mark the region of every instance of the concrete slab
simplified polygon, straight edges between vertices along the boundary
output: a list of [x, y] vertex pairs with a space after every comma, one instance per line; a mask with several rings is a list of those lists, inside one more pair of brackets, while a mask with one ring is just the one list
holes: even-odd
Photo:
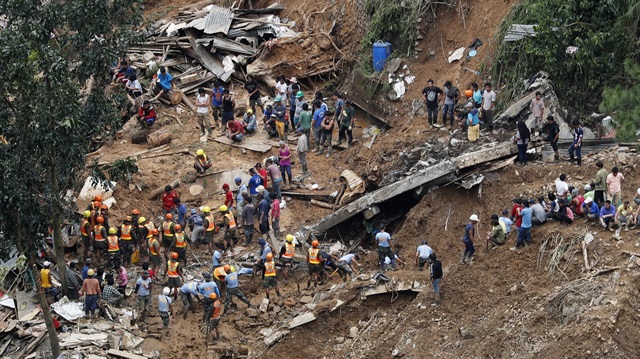
[[309, 312], [299, 315], [291, 320], [288, 325], [289, 329], [292, 329], [299, 326], [306, 324], [315, 320], [316, 320], [316, 316], [311, 312]]

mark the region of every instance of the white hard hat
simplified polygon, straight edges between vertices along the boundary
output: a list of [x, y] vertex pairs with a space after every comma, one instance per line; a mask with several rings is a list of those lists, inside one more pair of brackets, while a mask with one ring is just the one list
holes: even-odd
[[169, 287], [165, 287], [163, 290], [163, 295], [167, 296], [170, 295], [171, 291]]
[[479, 219], [477, 215], [476, 214], [472, 214], [469, 219], [469, 220], [474, 221], [479, 221]]
[[265, 191], [265, 187], [261, 185], [257, 187], [256, 190], [259, 193], [263, 193]]
[[584, 203], [587, 203], [588, 204], [593, 202], [593, 199], [591, 197], [587, 197], [586, 199], [585, 197]]
[[48, 261], [46, 261], [42, 264], [46, 267], [47, 267], [51, 265], [52, 264]]

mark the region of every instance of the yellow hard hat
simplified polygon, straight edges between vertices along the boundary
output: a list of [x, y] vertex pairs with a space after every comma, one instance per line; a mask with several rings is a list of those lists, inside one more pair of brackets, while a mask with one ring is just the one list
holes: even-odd
[[139, 225], [140, 224], [144, 224], [142, 223], [146, 222], [146, 218], [144, 217], [140, 217], [138, 220]]
[[209, 213], [210, 211], [210, 207], [206, 206], [204, 208], [203, 206], [202, 212], [205, 213]]
[[252, 115], [253, 114], [253, 110], [252, 109], [249, 109], [245, 112], [249, 115]]
[[219, 207], [219, 209], [221, 212], [225, 212], [228, 211], [228, 207], [225, 205], [223, 205]]
[[289, 242], [293, 242], [294, 236], [292, 234], [288, 234], [286, 237], [286, 241]]
[[85, 210], [83, 213], [84, 218], [89, 218], [91, 215], [91, 211], [89, 210]]
[[204, 154], [204, 150], [202, 149], [198, 149], [196, 153], [197, 153], [198, 156], [203, 156]]
[[110, 229], [109, 227], [109, 232], [107, 233], [111, 234], [115, 234], [117, 233], [117, 229], [115, 227], [111, 227]]

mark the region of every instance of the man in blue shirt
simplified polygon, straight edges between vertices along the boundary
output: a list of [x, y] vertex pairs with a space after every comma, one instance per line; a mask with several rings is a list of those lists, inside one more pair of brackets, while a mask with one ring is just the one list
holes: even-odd
[[178, 217], [176, 224], [180, 224], [182, 228], [186, 228], [187, 222], [186, 224], [186, 220], [187, 210], [186, 205], [182, 204], [179, 198], [175, 198], [173, 202], [176, 206]]
[[156, 101], [159, 97], [173, 89], [174, 84], [173, 83], [173, 77], [167, 72], [165, 67], [160, 68], [160, 74], [158, 74], [157, 78], [154, 82], [155, 86], [153, 91], [160, 91], [151, 101]]
[[586, 197], [583, 204], [583, 210], [585, 214], [587, 214], [588, 219], [593, 219], [598, 220], [598, 219], [600, 215], [600, 209], [597, 204], [593, 199], [592, 197]]
[[502, 217], [499, 217], [499, 224], [504, 225], [505, 231], [505, 236], [509, 234], [511, 231], [511, 227], [514, 223], [513, 222], [509, 217], [509, 210], [507, 209], [503, 209], [502, 213]]
[[82, 270], [82, 279], [85, 280], [88, 276], [88, 272], [92, 263], [92, 260], [88, 258], [88, 259], [85, 260], [85, 264]]
[[236, 198], [236, 206], [237, 214], [236, 216], [238, 224], [242, 225], [242, 215], [244, 206], [246, 202], [245, 201], [243, 193], [248, 192], [247, 186], [243, 183], [241, 177], [237, 177], [233, 180], [238, 188]]
[[391, 248], [390, 243], [391, 238], [390, 234], [385, 231], [385, 226], [386, 225], [382, 224], [379, 226], [380, 232], [377, 233], [375, 238], [378, 245], [378, 250], [379, 264], [381, 269], [384, 273], [385, 267], [385, 257], [389, 257], [392, 261], [392, 265], [395, 269], [395, 261], [393, 260], [395, 256]]
[[222, 98], [224, 94], [224, 88], [222, 84], [219, 80], [216, 80], [215, 85], [212, 90], [212, 99], [211, 103], [212, 109], [215, 125], [215, 127], [219, 127], [218, 119], [222, 117]]
[[223, 265], [222, 260], [222, 253], [217, 249], [216, 249], [212, 257], [212, 263], [213, 269], [214, 269]]
[[600, 208], [599, 218], [601, 226], [606, 229], [609, 228], [610, 232], [614, 230], [609, 226], [614, 223], [615, 216], [616, 212], [616, 208], [612, 205], [610, 200], [607, 200], [602, 208]]
[[248, 173], [252, 176], [251, 177], [248, 183], [249, 193], [252, 198], [254, 203], [259, 203], [257, 200], [257, 193], [258, 195], [257, 188], [262, 185], [263, 185], [263, 181], [259, 174], [257, 174], [255, 169], [254, 168], [250, 168]]
[[583, 138], [583, 129], [578, 119], [574, 119], [572, 123], [574, 127], [573, 138], [572, 144], [569, 148], [569, 152], [571, 164], [575, 163], [574, 162], [574, 151], [576, 155], [576, 163], [579, 167], [581, 164], [581, 146]]
[[253, 308], [250, 302], [244, 294], [239, 287], [238, 276], [237, 271], [233, 270], [225, 276], [226, 288], [226, 296], [224, 302], [224, 311], [226, 312], [230, 306], [233, 302], [232, 296], [236, 296], [251, 308]]
[[468, 138], [470, 142], [476, 142], [479, 138], [479, 110], [473, 106], [472, 102], [467, 102], [465, 108], [468, 112], [466, 122], [467, 127], [468, 125]]
[[522, 247], [526, 244], [530, 244], [531, 240], [531, 230], [532, 224], [531, 220], [532, 216], [532, 212], [529, 201], [523, 201], [523, 208], [519, 208], [518, 211], [522, 219], [522, 223], [518, 231], [518, 236], [516, 246], [512, 250]]
[[258, 193], [258, 198], [260, 202], [258, 210], [259, 227], [261, 236], [266, 236], [269, 232], [269, 214], [270, 206], [269, 201], [265, 198], [264, 193]]
[[322, 104], [321, 100], [316, 100], [315, 106], [317, 108], [313, 114], [312, 127], [313, 132], [316, 144], [316, 148], [311, 152], [317, 152], [320, 148], [320, 141], [323, 129], [321, 125], [324, 119], [326, 111]]
[[173, 302], [169, 295], [170, 295], [170, 288], [165, 287], [162, 294], [158, 295], [158, 313], [162, 320], [163, 326], [161, 331], [163, 339], [167, 334], [168, 329], [170, 322], [170, 313], [172, 310], [172, 306]]

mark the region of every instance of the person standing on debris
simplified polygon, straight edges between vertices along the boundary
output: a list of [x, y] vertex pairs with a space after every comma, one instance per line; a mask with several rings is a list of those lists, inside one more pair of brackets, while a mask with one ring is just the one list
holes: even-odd
[[322, 265], [322, 260], [320, 256], [319, 242], [316, 240], [312, 240], [312, 247], [308, 251], [307, 255], [308, 273], [307, 285], [306, 289], [310, 289], [311, 282], [312, 278], [314, 282], [314, 289], [317, 287], [319, 274], [323, 270]]
[[227, 122], [227, 137], [234, 143], [236, 143], [242, 141], [245, 132], [241, 122], [232, 118], [232, 119]]
[[394, 259], [395, 257], [390, 244], [391, 236], [385, 229], [386, 225], [380, 223], [379, 228], [380, 231], [376, 234], [375, 238], [377, 243], [377, 247], [379, 263], [380, 268], [383, 273], [385, 270], [385, 257], [389, 257], [390, 259]]
[[124, 221], [118, 230], [118, 236], [120, 237], [121, 241], [122, 262], [125, 265], [131, 265], [131, 256], [133, 252], [134, 246], [133, 233], [132, 216], [126, 216]]
[[533, 129], [537, 131], [542, 124], [542, 120], [544, 116], [545, 109], [544, 100], [542, 99], [542, 95], [540, 91], [535, 91], [535, 98], [531, 100], [530, 107], [534, 117]]
[[446, 81], [444, 85], [445, 89], [444, 92], [444, 101], [443, 112], [443, 125], [447, 126], [446, 125], [448, 115], [450, 118], [450, 125], [452, 128], [454, 121], [454, 109], [455, 105], [461, 97], [461, 94], [458, 88], [452, 85], [451, 81]]
[[314, 104], [315, 108], [316, 108], [313, 115], [312, 125], [315, 142], [315, 149], [311, 151], [314, 152], [320, 151], [321, 144], [320, 146], [323, 131], [323, 127], [322, 127], [326, 113], [326, 109], [322, 106], [322, 102], [320, 100], [316, 100]]
[[275, 193], [271, 193], [270, 196], [272, 200], [271, 207], [271, 225], [273, 229], [275, 238], [279, 238], [280, 232], [280, 216], [281, 214], [280, 201]]
[[555, 119], [552, 115], [548, 115], [546, 119], [547, 119], [547, 123], [545, 127], [546, 127], [548, 135], [547, 137], [547, 141], [550, 142], [552, 149], [554, 152], [554, 162], [559, 162], [560, 156], [559, 158], [558, 144], [560, 129], [558, 124]]
[[219, 209], [222, 216], [225, 228], [224, 240], [225, 250], [229, 250], [229, 254], [233, 254], [234, 250], [233, 249], [234, 244], [238, 241], [237, 230], [237, 226], [235, 218], [233, 214], [226, 205], [222, 205]]
[[177, 299], [177, 295], [178, 289], [182, 286], [183, 278], [182, 271], [182, 267], [178, 259], [178, 253], [172, 252], [169, 259], [167, 263], [167, 268], [165, 274], [168, 278], [168, 285], [174, 292], [174, 299]]
[[284, 99], [286, 99], [287, 98], [288, 86], [285, 80], [285, 76], [284, 75], [280, 75], [277, 79], [275, 87], [275, 92], [276, 96], [280, 96]]
[[205, 231], [204, 236], [204, 241], [207, 245], [209, 254], [213, 254], [213, 237], [216, 232], [216, 228], [215, 221], [213, 215], [210, 210], [210, 207], [206, 206], [202, 209], [204, 215], [203, 226]]
[[66, 284], [68, 295], [68, 299], [72, 301], [78, 299], [78, 291], [81, 287], [80, 283], [80, 279], [76, 271], [76, 267], [77, 265], [75, 261], [71, 261], [65, 273]]
[[175, 207], [174, 199], [179, 197], [178, 196], [178, 195], [173, 189], [170, 185], [167, 185], [164, 192], [163, 192], [161, 196], [162, 206], [165, 214], [169, 213], [174, 211]]
[[266, 190], [266, 188], [270, 188], [269, 186], [269, 182], [267, 172], [265, 168], [264, 169], [261, 163], [255, 163], [255, 168], [259, 175], [262, 180], [261, 186], [262, 185]]
[[472, 96], [471, 98], [475, 108], [477, 109], [481, 109], [482, 101], [482, 91], [479, 90], [479, 87], [477, 83], [471, 83], [472, 92]]
[[574, 119], [571, 124], [574, 126], [573, 139], [571, 146], [569, 148], [569, 153], [571, 164], [574, 164], [574, 151], [576, 155], [576, 165], [581, 166], [582, 157], [581, 156], [581, 147], [583, 139], [583, 129], [578, 119]]
[[293, 265], [293, 261], [295, 256], [295, 251], [296, 247], [301, 247], [300, 243], [294, 243], [294, 236], [291, 234], [287, 234], [286, 239], [280, 250], [279, 257], [280, 262], [284, 265], [284, 269], [283, 273], [285, 281]]
[[304, 110], [303, 107], [304, 104], [307, 104], [307, 108], [308, 108], [308, 104], [304, 98], [304, 92], [300, 91], [296, 91], [294, 100], [292, 108], [293, 107], [295, 107], [293, 114], [292, 129], [297, 129], [299, 125], [301, 115]]
[[258, 193], [258, 198], [260, 202], [258, 209], [258, 213], [259, 227], [261, 235], [261, 238], [267, 236], [269, 232], [269, 214], [270, 206], [269, 202], [265, 197], [264, 192], [262, 193]]
[[341, 121], [339, 131], [339, 135], [338, 144], [347, 140], [348, 146], [351, 146], [353, 142], [353, 134], [352, 130], [355, 125], [355, 110], [353, 107], [351, 100], [346, 100], [344, 109], [342, 112]]
[[307, 154], [309, 141], [306, 133], [301, 129], [296, 130], [301, 135], [298, 139], [296, 150], [301, 167], [301, 171], [299, 173], [303, 175], [306, 175], [308, 171]]
[[[208, 272], [203, 272], [202, 275], [204, 281], [198, 285], [198, 292], [203, 295], [203, 306], [205, 309], [205, 313], [207, 307], [213, 303], [209, 299], [209, 295], [214, 292], [220, 298], [220, 293], [218, 285], [212, 280], [212, 275]], [[206, 321], [206, 317], [202, 318]]]
[[335, 110], [334, 115], [334, 122], [338, 125], [338, 127], [341, 122], [342, 117], [345, 106], [345, 102], [344, 102], [342, 94], [338, 91], [334, 91], [332, 95], [332, 99], [334, 100], [334, 106]]
[[229, 88], [224, 89], [222, 100], [222, 112], [221, 119], [222, 117], [221, 135], [224, 134], [227, 128], [227, 124], [229, 121], [233, 121], [235, 113], [236, 102], [234, 96], [230, 94]]
[[95, 277], [95, 272], [93, 269], [89, 269], [87, 273], [87, 278], [83, 282], [82, 286], [79, 292], [80, 296], [85, 295], [84, 310], [85, 314], [85, 318], [90, 318], [94, 317], [97, 307], [98, 299], [101, 294], [101, 290], [100, 285], [98, 281]]
[[[293, 188], [291, 168], [291, 149], [286, 141], [279, 141], [279, 162], [281, 175], [283, 180], [282, 184], [285, 185], [288, 179], [289, 189]], [[279, 199], [282, 199], [281, 194], [279, 194]]]
[[422, 98], [425, 103], [426, 107], [428, 123], [430, 126], [434, 126], [438, 124], [438, 110], [439, 102], [438, 96], [442, 95], [443, 91], [438, 87], [434, 86], [434, 82], [431, 78], [427, 81], [427, 85], [422, 91]]
[[273, 253], [268, 253], [266, 256], [266, 260], [264, 263], [265, 268], [265, 272], [263, 282], [263, 287], [265, 290], [266, 299], [270, 300], [269, 292], [269, 288], [274, 288], [278, 297], [282, 299], [279, 286], [276, 277], [276, 269], [275, 262], [273, 257]]
[[611, 173], [606, 177], [606, 181], [608, 196], [611, 200], [613, 206], [620, 206], [622, 201], [621, 198], [621, 185], [625, 178], [619, 171], [618, 167], [614, 166]]
[[152, 270], [153, 268], [154, 273], [158, 273], [158, 269], [160, 266], [162, 261], [160, 255], [160, 244], [158, 240], [159, 231], [155, 228], [149, 232], [151, 236], [148, 240], [149, 258], [152, 265]]
[[273, 184], [273, 189], [277, 197], [281, 199], [281, 187], [283, 183], [283, 175], [277, 164], [276, 165], [270, 157], [266, 162], [267, 167], [266, 170], [270, 177]]
[[83, 217], [81, 221], [80, 228], [80, 232], [82, 240], [83, 248], [83, 259], [86, 260], [89, 254], [89, 248], [91, 244], [91, 237], [93, 233], [90, 223], [89, 219], [91, 216], [91, 210], [84, 210]]
[[300, 113], [300, 117], [297, 126], [298, 131], [302, 132], [306, 136], [306, 140], [307, 148], [310, 148], [311, 124], [312, 126], [312, 115], [309, 110], [309, 106], [306, 102], [302, 104], [302, 110]]
[[211, 106], [213, 114], [214, 121], [216, 127], [224, 128], [224, 126], [220, 126], [219, 120], [222, 116], [222, 99], [225, 90], [221, 81], [216, 79], [213, 89], [212, 87], [212, 95]]
[[242, 227], [244, 232], [245, 238], [245, 245], [251, 244], [252, 240], [253, 234], [255, 230], [254, 225], [254, 219], [256, 211], [256, 208], [253, 203], [253, 198], [249, 197], [245, 199], [245, 204], [243, 207], [241, 219], [242, 223]]
[[200, 87], [198, 90], [198, 95], [196, 95], [196, 100], [195, 102], [197, 109], [196, 113], [197, 117], [197, 121], [200, 127], [201, 136], [211, 135], [211, 125], [209, 117], [209, 113], [210, 103], [208, 94], [206, 94], [204, 88]]
[[236, 216], [240, 225], [242, 225], [242, 218], [243, 208], [246, 203], [245, 197], [248, 191], [247, 186], [245, 185], [240, 177], [235, 177], [234, 182], [237, 188], [236, 201]]
[[518, 129], [515, 136], [515, 143], [517, 144], [518, 152], [518, 163], [522, 166], [526, 165], [527, 161], [527, 152], [528, 144], [530, 140], [530, 131], [523, 120], [519, 120], [517, 123], [517, 127]]
[[102, 258], [103, 252], [107, 251], [106, 239], [108, 235], [107, 233], [107, 229], [103, 226], [104, 222], [104, 217], [100, 216], [96, 220], [97, 224], [94, 226], [93, 231], [94, 243], [93, 245], [97, 263], [99, 266], [102, 262]]
[[120, 239], [117, 235], [117, 228], [111, 227], [109, 230], [109, 234], [107, 238], [107, 250], [109, 259], [109, 263], [110, 263], [113, 269], [117, 269], [120, 265], [120, 251], [121, 243]]
[[487, 82], [484, 85], [485, 89], [482, 96], [482, 117], [485, 125], [489, 131], [493, 131], [493, 113], [495, 108], [496, 100], [496, 95], [492, 88], [491, 83]]
[[243, 88], [247, 91], [249, 98], [250, 106], [254, 114], [256, 113], [256, 103], [260, 108], [263, 114], [264, 112], [264, 107], [261, 99], [261, 95], [258, 88], [258, 84], [250, 73], [246, 77], [246, 81]]
[[526, 244], [530, 244], [531, 240], [531, 229], [532, 225], [531, 221], [532, 215], [532, 211], [528, 200], [523, 200], [523, 204], [524, 208], [519, 208], [518, 210], [519, 214], [522, 218], [522, 225], [518, 229], [518, 234], [516, 246], [511, 249], [515, 250], [522, 247]]
[[361, 265], [357, 262], [360, 258], [358, 254], [349, 253], [339, 258], [337, 262], [338, 272], [345, 283], [347, 280], [347, 275], [351, 281], [355, 281], [354, 272], [358, 274], [357, 268]]
[[237, 271], [230, 271], [224, 278], [225, 283], [226, 287], [226, 294], [224, 303], [224, 307], [225, 313], [233, 303], [233, 296], [237, 297], [245, 303], [249, 308], [253, 308], [250, 302], [242, 291], [239, 286], [238, 273]]
[[227, 207], [229, 211], [233, 211], [234, 198], [233, 193], [230, 189], [230, 187], [227, 183], [223, 183], [222, 189], [225, 195], [225, 199], [223, 203]]
[[461, 261], [462, 264], [472, 262], [475, 249], [473, 241], [476, 236], [476, 227], [479, 222], [479, 218], [476, 214], [472, 214], [469, 218], [470, 222], [466, 224], [465, 228], [465, 232], [463, 238], [463, 242], [465, 245], [465, 249]]
[[125, 298], [127, 297], [126, 290], [128, 283], [129, 279], [128, 278], [128, 274], [126, 269], [124, 266], [120, 266], [118, 269], [117, 273], [117, 277], [116, 281], [118, 285], [118, 289], [121, 294], [123, 294], [124, 299]]
[[440, 305], [440, 284], [443, 277], [442, 265], [440, 260], [438, 260], [436, 254], [432, 253], [430, 257], [431, 266], [430, 277], [434, 291], [435, 301], [434, 305]]
[[285, 105], [283, 103], [283, 98], [280, 96], [276, 96], [274, 100], [273, 112], [276, 116], [276, 128], [278, 135], [280, 141], [286, 140], [285, 126], [286, 124], [286, 114], [287, 110]]
[[173, 214], [167, 213], [165, 216], [165, 220], [162, 224], [162, 241], [163, 253], [165, 261], [168, 260], [175, 234], [175, 225], [173, 221]]
[[171, 292], [170, 288], [166, 287], [163, 290], [162, 294], [158, 295], [158, 313], [162, 320], [162, 333], [161, 331], [162, 339], [160, 340], [164, 340], [167, 335], [168, 330], [170, 322], [170, 316], [173, 310], [172, 306], [173, 302], [170, 296]]
[[319, 152], [315, 155], [322, 155], [325, 144], [327, 147], [327, 151], [326, 158], [329, 158], [331, 156], [332, 148], [332, 136], [335, 123], [334, 117], [331, 113], [327, 112], [323, 120], [321, 125], [322, 129], [322, 132], [319, 144]]
[[178, 255], [178, 261], [186, 265], [187, 261], [187, 244], [188, 246], [187, 238], [184, 233], [181, 225], [177, 224], [174, 226], [175, 234], [174, 239], [172, 244], [172, 248]]
[[152, 82], [151, 87], [155, 92], [159, 91], [155, 97], [150, 101], [155, 101], [161, 96], [167, 93], [172, 90], [173, 90], [174, 86], [173, 77], [167, 72], [165, 67], [161, 67], [156, 77]]
[[217, 328], [220, 320], [222, 307], [220, 302], [219, 297], [216, 293], [212, 293], [207, 297], [211, 300], [211, 305], [209, 305], [205, 311], [205, 316], [207, 319], [207, 325], [211, 336], [211, 340], [215, 343], [215, 340], [219, 338], [219, 333]]
[[120, 307], [124, 298], [124, 295], [118, 291], [115, 287], [115, 282], [113, 276], [108, 276], [106, 280], [106, 284], [102, 291], [102, 299], [108, 303], [117, 307]]
[[599, 219], [601, 226], [605, 229], [609, 228], [610, 232], [614, 230], [610, 227], [614, 223], [616, 212], [616, 208], [612, 204], [610, 200], [606, 200], [604, 206], [600, 208]]
[[474, 142], [479, 139], [480, 131], [480, 127], [479, 110], [475, 108], [471, 102], [468, 102], [464, 105], [468, 112], [466, 122], [468, 134], [468, 138], [470, 142]]
[[424, 265], [428, 263], [430, 254], [434, 252], [433, 251], [432, 248], [428, 246], [427, 241], [422, 241], [420, 246], [417, 247], [416, 256], [416, 266], [421, 272], [423, 269]]
[[300, 85], [297, 82], [297, 77], [292, 77], [289, 81], [288, 94], [287, 94], [290, 102], [289, 107], [289, 116], [291, 127], [290, 126], [291, 131], [295, 131], [299, 118], [299, 108], [301, 108], [301, 103], [298, 102], [298, 96], [301, 91]]
[[252, 134], [256, 132], [257, 130], [257, 122], [256, 117], [251, 109], [248, 109], [244, 115], [243, 118], [243, 127], [245, 131], [245, 133]]
[[182, 313], [183, 319], [187, 320], [187, 313], [190, 307], [193, 313], [195, 313], [195, 307], [193, 307], [193, 300], [194, 296], [202, 305], [203, 302], [198, 295], [199, 291], [198, 290], [198, 283], [194, 281], [190, 282], [186, 282], [180, 289], [180, 295], [183, 305], [181, 313]]
[[253, 200], [254, 203], [260, 203], [258, 202], [257, 201], [257, 188], [263, 184], [263, 180], [259, 174], [258, 175], [255, 168], [249, 168], [249, 173], [251, 177], [248, 183], [249, 192], [250, 196]]
[[40, 272], [41, 281], [41, 285], [46, 295], [55, 295], [55, 288], [53, 284], [52, 277], [50, 270], [51, 263], [48, 261], [43, 262], [43, 267]]
[[605, 199], [605, 192], [607, 188], [607, 183], [608, 173], [601, 161], [597, 161], [595, 165], [598, 169], [594, 181], [595, 185], [594, 192], [594, 200], [598, 206], [603, 206]]
[[488, 242], [492, 244], [493, 247], [505, 244], [506, 234], [501, 224], [500, 226], [498, 215], [494, 214], [491, 217], [492, 230], [487, 232], [487, 236], [486, 238]]

